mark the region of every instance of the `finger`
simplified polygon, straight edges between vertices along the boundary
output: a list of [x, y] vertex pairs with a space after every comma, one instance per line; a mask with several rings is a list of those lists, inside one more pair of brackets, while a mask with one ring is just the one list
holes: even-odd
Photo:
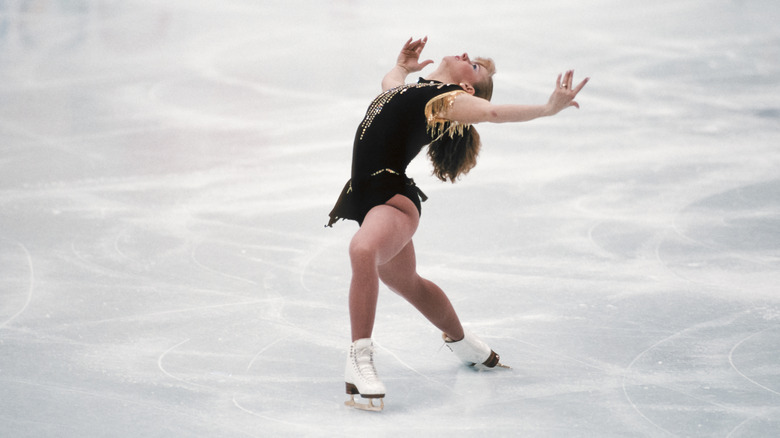
[[562, 73], [557, 76], [556, 85], [556, 89], [562, 88], [561, 87], [561, 83]]
[[427, 36], [421, 40], [420, 43], [418, 52], [421, 52], [424, 48], [427, 42]]
[[572, 106], [578, 109], [580, 108], [579, 104], [575, 101], [573, 101], [568, 105], [571, 106]]
[[566, 87], [571, 90], [572, 83], [573, 77], [573, 70], [569, 70], [568, 72], [567, 70], [566, 81]]
[[435, 61], [428, 59], [430, 60], [426, 60], [421, 63], [420, 64], [422, 68], [429, 65], [433, 63]]
[[570, 89], [569, 83], [570, 81], [570, 70], [569, 72], [568, 70], [563, 73], [560, 86], [561, 89], [566, 90]]
[[586, 78], [578, 84], [576, 88], [574, 88], [575, 93], [577, 93], [587, 84], [590, 79], [588, 76], [587, 78]]

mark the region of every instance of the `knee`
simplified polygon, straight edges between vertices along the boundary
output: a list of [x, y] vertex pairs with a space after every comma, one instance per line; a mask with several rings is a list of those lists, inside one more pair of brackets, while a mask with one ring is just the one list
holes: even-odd
[[353, 266], [359, 265], [370, 264], [376, 265], [376, 257], [377, 251], [373, 246], [359, 239], [353, 239], [350, 244], [349, 249], [349, 256]]

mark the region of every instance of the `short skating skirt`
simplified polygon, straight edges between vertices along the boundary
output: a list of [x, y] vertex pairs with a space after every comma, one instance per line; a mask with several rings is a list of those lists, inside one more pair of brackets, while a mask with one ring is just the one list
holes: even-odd
[[368, 212], [375, 206], [384, 204], [397, 194], [402, 194], [411, 200], [421, 215], [421, 203], [427, 200], [425, 194], [417, 187], [412, 179], [390, 170], [382, 170], [364, 179], [347, 181], [335, 205], [329, 215], [330, 219], [327, 226], [331, 226], [340, 219], [356, 220], [360, 226]]

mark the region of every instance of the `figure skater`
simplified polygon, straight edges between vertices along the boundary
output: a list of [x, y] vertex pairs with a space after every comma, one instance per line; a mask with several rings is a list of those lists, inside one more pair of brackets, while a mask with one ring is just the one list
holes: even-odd
[[[381, 410], [384, 405], [385, 388], [374, 367], [372, 338], [380, 280], [396, 293], [408, 301], [442, 332], [446, 344], [466, 365], [489, 368], [500, 365], [499, 355], [475, 335], [464, 329], [449, 299], [438, 286], [417, 274], [413, 237], [421, 217], [421, 201], [428, 199], [405, 173], [408, 165], [426, 144], [436, 177], [442, 180], [454, 182], [475, 166], [481, 139], [472, 125], [482, 122], [521, 122], [556, 114], [569, 107], [580, 107], [574, 99], [587, 82], [588, 78], [573, 87], [573, 70], [558, 75], [554, 90], [547, 103], [542, 105], [495, 105], [491, 103], [495, 65], [491, 59], [479, 58], [471, 59], [467, 53], [444, 57], [438, 67], [426, 78], [414, 83], [405, 83], [407, 75], [421, 70], [434, 61], [419, 61], [428, 37], [416, 40], [410, 39], [404, 44], [394, 67], [382, 79], [382, 92], [371, 104], [354, 138], [351, 177], [330, 214], [329, 227], [340, 219], [356, 220], [360, 226], [349, 246], [352, 274], [349, 296], [349, 309], [352, 341], [345, 369], [346, 390], [350, 397], [346, 404], [360, 409]], [[354, 394], [369, 399], [367, 403], [355, 402]], [[374, 405], [371, 399], [380, 399], [380, 405]]]

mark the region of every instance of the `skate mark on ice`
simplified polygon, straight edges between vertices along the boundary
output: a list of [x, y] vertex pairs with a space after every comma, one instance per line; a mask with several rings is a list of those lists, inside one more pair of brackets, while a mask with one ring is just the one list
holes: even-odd
[[725, 438], [730, 438], [747, 424], [757, 419], [758, 418], [762, 417], [762, 414], [758, 414], [747, 418], [741, 422], [736, 426], [727, 434]]
[[[17, 379], [13, 383], [43, 390], [48, 394], [59, 393], [90, 397], [99, 400], [121, 403], [122, 408], [125, 409], [129, 406], [135, 406], [161, 412], [173, 417], [184, 417], [196, 421], [203, 420], [200, 416], [189, 413], [180, 409], [169, 407], [165, 404], [149, 402], [142, 400], [135, 396], [123, 396], [114, 394], [109, 391], [91, 389], [84, 387], [69, 386], [64, 383], [43, 382]], [[66, 424], [60, 424], [52, 418], [48, 424], [53, 424], [67, 427]]]
[[309, 251], [308, 255], [303, 262], [300, 269], [299, 278], [300, 283], [303, 289], [307, 292], [313, 292], [313, 290], [306, 285], [305, 277], [311, 266], [314, 265], [314, 260], [326, 251], [328, 247], [321, 245], [317, 251]]
[[404, 367], [428, 381], [442, 388], [451, 393], [458, 393], [452, 386], [445, 383], [437, 380], [427, 375], [422, 373], [404, 361], [392, 351], [383, 347], [383, 346], [375, 341], [375, 346], [383, 352], [388, 354]]
[[233, 275], [227, 273], [216, 269], [211, 268], [205, 265], [198, 260], [196, 253], [200, 246], [194, 246], [190, 252], [190, 258], [196, 266], [205, 271], [231, 279], [247, 283], [256, 286], [259, 284], [252, 280], [246, 278]]
[[129, 278], [135, 278], [131, 273], [114, 268], [110, 268], [87, 258], [86, 252], [79, 249], [77, 244], [80, 237], [76, 237], [71, 242], [70, 248], [72, 253], [76, 260], [82, 264], [84, 268], [88, 269], [94, 273], [109, 276]]
[[31, 254], [30, 254], [28, 250], [22, 243], [10, 240], [0, 236], [0, 239], [11, 242], [20, 248], [23, 253], [29, 270], [28, 285], [26, 297], [25, 301], [21, 308], [7, 319], [0, 324], [0, 329], [2, 329], [25, 312], [31, 303], [34, 289], [35, 278]]
[[[638, 354], [629, 364], [625, 369], [621, 381], [622, 390], [625, 398], [633, 409], [646, 421], [661, 431], [671, 435], [675, 435], [674, 433], [664, 428], [649, 418], [632, 399], [628, 392], [627, 385], [629, 374], [639, 360], [648, 353], [663, 344], [680, 337], [684, 334], [715, 325], [714, 323], [719, 322], [716, 326], [722, 326], [724, 321], [731, 322], [737, 319], [742, 315], [749, 313], [749, 311], [742, 311], [713, 320], [707, 321], [690, 326], [676, 332], [656, 342]], [[727, 411], [732, 410], [732, 408], [693, 395], [667, 385], [664, 388], [678, 393], [694, 399], [698, 401], [718, 407]]]
[[122, 258], [132, 262], [137, 262], [126, 254], [120, 249], [120, 240], [124, 237], [129, 234], [129, 227], [124, 227], [115, 237], [113, 241], [113, 247], [115, 252]]
[[[706, 196], [689, 203], [678, 211], [671, 223], [671, 230], [678, 237], [689, 243], [702, 247], [710, 254], [725, 254], [734, 259], [770, 269], [774, 269], [777, 265], [777, 258], [771, 255], [762, 255], [761, 250], [755, 252], [755, 248], [748, 248], [736, 246], [727, 239], [726, 241], [701, 230], [703, 226], [711, 232], [718, 227], [731, 235], [744, 231], [732, 222], [747, 218], [766, 217], [775, 217], [777, 213], [777, 206], [761, 204], [753, 209], [747, 209], [745, 202], [752, 202], [756, 200], [745, 196], [745, 190], [756, 186], [748, 185]], [[717, 197], [722, 197], [729, 194], [736, 195], [731, 201], [734, 205], [711, 211], [701, 207], [702, 203]], [[675, 272], [681, 278], [700, 284], [707, 284], [702, 281], [698, 281], [687, 278]], [[702, 217], [707, 218], [704, 225], [698, 223]], [[716, 287], [719, 283], [710, 283]], [[663, 261], [659, 254], [658, 260]], [[674, 272], [673, 268], [666, 268]], [[686, 220], [691, 223], [685, 224]]]
[[688, 329], [684, 329], [655, 343], [637, 355], [629, 364], [626, 369], [621, 382], [622, 389], [624, 396], [632, 408], [645, 420], [653, 426], [667, 434], [674, 435], [673, 433], [665, 429], [646, 416], [633, 401], [629, 395], [626, 386], [627, 375], [637, 361], [647, 353], [662, 344], [680, 335]]
[[[656, 242], [654, 249], [654, 253], [656, 260], [660, 263], [661, 267], [674, 276], [689, 283], [708, 285], [707, 284], [693, 279], [683, 275], [679, 270], [673, 268], [668, 261], [665, 260], [661, 253], [663, 245], [665, 241], [663, 238]], [[701, 243], [696, 241], [684, 235], [673, 222], [672, 226], [674, 233], [685, 240], [698, 245], [706, 246]]]
[[400, 357], [390, 350], [383, 347], [378, 342], [374, 341], [375, 346], [382, 350], [384, 353], [389, 355], [395, 359], [399, 363], [406, 368], [418, 375], [427, 379], [431, 380], [429, 377], [416, 370], [415, 368], [403, 361]]
[[[733, 248], [721, 243], [711, 243], [689, 236], [683, 231], [679, 229], [678, 225], [674, 222], [672, 229], [676, 236], [691, 244], [699, 246], [707, 250], [711, 254], [725, 254], [734, 259], [766, 268], [775, 268], [777, 264], [776, 258], [771, 256], [762, 256], [742, 250]], [[660, 247], [666, 242], [662, 241], [657, 244], [656, 251], [656, 255], [659, 261], [663, 263], [670, 270], [675, 273], [678, 277], [698, 284], [719, 285], [719, 283], [705, 283], [699, 280], [694, 280], [684, 277], [671, 269], [663, 259], [660, 253]]]
[[595, 230], [604, 225], [608, 222], [604, 220], [599, 220], [588, 229], [587, 234], [589, 242], [594, 245], [597, 249], [601, 251], [601, 255], [613, 259], [617, 257], [615, 251], [609, 249], [597, 239], [594, 235]]
[[734, 353], [743, 343], [756, 336], [764, 333], [768, 331], [778, 329], [780, 326], [772, 326], [752, 334], [741, 340], [731, 349], [728, 355], [728, 359], [731, 366], [739, 375], [751, 383], [762, 389], [767, 391], [776, 395], [780, 395], [780, 392], [767, 387], [757, 382], [746, 375], [738, 368], [734, 362]]
[[284, 336], [270, 343], [257, 352], [253, 358], [252, 358], [247, 366], [246, 371], [250, 371], [250, 370], [257, 359], [265, 352], [274, 346], [279, 343], [287, 340], [291, 336]]
[[[219, 47], [213, 47], [215, 39], [213, 35], [207, 34], [202, 38], [193, 40], [201, 47], [209, 47], [208, 51], [202, 55], [196, 66], [204, 78], [213, 82], [245, 90], [259, 97], [279, 97], [287, 99], [293, 98], [307, 100], [315, 99], [324, 102], [329, 102], [340, 96], [321, 90], [316, 91], [302, 90], [295, 87], [286, 87], [279, 84], [270, 85], [262, 81], [248, 80], [236, 75], [234, 72], [226, 71], [221, 57], [239, 48], [246, 46], [255, 47], [269, 42], [267, 37], [238, 38], [228, 43], [224, 43]], [[256, 127], [257, 120], [251, 120], [252, 126]], [[158, 84], [164, 84], [172, 80], [158, 82]], [[150, 89], [149, 96], [154, 95]]]
[[[243, 308], [254, 305], [265, 304], [270, 300], [264, 299], [258, 299], [247, 301], [209, 305], [168, 310], [161, 311], [127, 315], [120, 316], [91, 321], [80, 322], [78, 326], [83, 326], [116, 322], [128, 321], [132, 322], [150, 318], [168, 315], [183, 314], [195, 312], [200, 312], [236, 306]], [[274, 319], [259, 316], [255, 318], [258, 320], [285, 325]], [[288, 322], [287, 326], [292, 326]], [[232, 295], [225, 295], [229, 297]]]
[[[320, 432], [322, 431], [318, 428], [311, 426], [307, 427], [301, 422], [295, 422], [287, 421], [283, 420], [259, 413], [243, 406], [237, 399], [234, 395], [232, 401], [235, 407], [244, 412], [248, 414], [259, 418], [265, 420], [273, 422], [287, 426], [293, 428], [299, 429], [303, 428], [310, 432]], [[264, 437], [267, 435], [262, 435], [257, 438]]]
[[182, 378], [176, 376], [166, 370], [163, 365], [163, 361], [166, 356], [174, 350], [190, 341], [189, 338], [171, 347], [160, 355], [158, 358], [158, 368], [167, 376], [175, 380], [189, 385], [208, 389], [212, 389], [211, 387], [204, 385], [196, 383], [190, 382]]
[[571, 356], [553, 350], [533, 343], [515, 338], [516, 342], [530, 346], [546, 354], [580, 364], [584, 366], [598, 370], [607, 374], [611, 374], [609, 370], [600, 366], [593, 364]]
[[[655, 244], [653, 249], [655, 257], [662, 269], [669, 273], [675, 277], [689, 283], [712, 287], [717, 287], [721, 285], [711, 282], [706, 282], [700, 279], [696, 279], [682, 273], [679, 268], [672, 267], [672, 263], [662, 257], [662, 247], [667, 241], [662, 235]], [[677, 228], [676, 224], [672, 224], [674, 234], [692, 244], [694, 244], [711, 250], [715, 250], [711, 246], [685, 235]]]

